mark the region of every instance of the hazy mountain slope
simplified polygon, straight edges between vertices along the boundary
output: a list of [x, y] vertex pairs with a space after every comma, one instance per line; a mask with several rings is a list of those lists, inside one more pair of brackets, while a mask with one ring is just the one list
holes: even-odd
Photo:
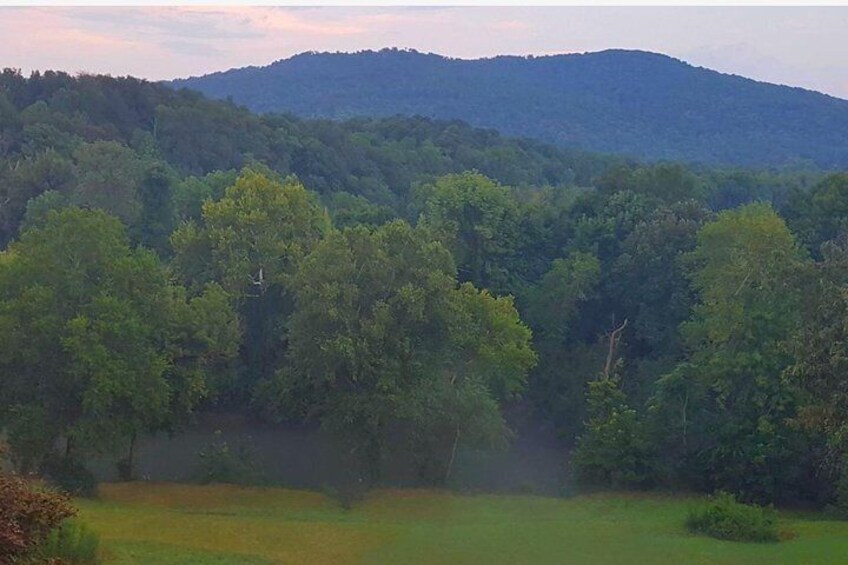
[[776, 165], [807, 159], [826, 167], [848, 167], [848, 101], [810, 91], [768, 84], [692, 66], [670, 57], [646, 52], [613, 50], [590, 54], [461, 60], [410, 51], [385, 50], [352, 54], [303, 54], [263, 67], [250, 67], [171, 82], [172, 86], [193, 88], [215, 98], [229, 97], [257, 112], [284, 111], [303, 116], [339, 118], [409, 114], [468, 120], [472, 125], [496, 128], [506, 134], [532, 137], [559, 144], [652, 159], [679, 159], [709, 163]]

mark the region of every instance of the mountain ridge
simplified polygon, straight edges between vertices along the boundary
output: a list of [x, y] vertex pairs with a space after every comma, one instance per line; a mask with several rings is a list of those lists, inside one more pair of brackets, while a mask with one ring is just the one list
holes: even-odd
[[504, 55], [481, 59], [460, 59], [412, 50], [385, 49], [352, 53], [306, 52], [262, 66], [251, 66], [167, 82], [170, 86], [196, 89], [213, 98], [229, 98], [257, 112], [287, 112], [306, 117], [341, 119], [363, 116], [419, 115], [441, 119], [461, 119], [477, 127], [495, 128], [505, 134], [529, 137], [569, 147], [626, 155], [646, 160], [679, 160], [709, 164], [772, 166], [807, 160], [825, 168], [848, 167], [848, 100], [798, 87], [772, 84], [692, 65], [680, 59], [648, 51], [613, 49], [591, 53], [532, 56]]
[[503, 60], [528, 60], [549, 59], [607, 54], [630, 54], [644, 56], [652, 56], [682, 64], [697, 69], [711, 72], [730, 77], [739, 78], [759, 84], [774, 86], [815, 94], [841, 101], [848, 101], [848, 99], [814, 89], [792, 84], [772, 82], [750, 77], [737, 73], [719, 71], [706, 66], [695, 64], [669, 54], [639, 49], [611, 48], [601, 50], [567, 53], [553, 53], [540, 55], [528, 54], [524, 55], [514, 54], [503, 54], [473, 58], [457, 57], [409, 48], [386, 48], [378, 50], [368, 49], [350, 52], [338, 51], [306, 51], [278, 59], [263, 65], [249, 65], [242, 67], [234, 67], [224, 70], [198, 75], [192, 75], [161, 81], [167, 84], [184, 83], [203, 78], [217, 77], [238, 71], [260, 71], [272, 68], [287, 62], [303, 58], [329, 56], [339, 56], [369, 54], [378, 54], [385, 51], [394, 51], [436, 58], [448, 61], [473, 62]]

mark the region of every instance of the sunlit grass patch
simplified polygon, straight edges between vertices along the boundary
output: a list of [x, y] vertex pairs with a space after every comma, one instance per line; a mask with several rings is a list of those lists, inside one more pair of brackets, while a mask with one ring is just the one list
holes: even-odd
[[443, 520], [456, 517], [458, 510], [455, 506], [456, 496], [448, 492], [432, 489], [387, 489], [371, 492], [357, 509], [371, 520], [399, 522], [429, 520]]
[[249, 507], [254, 509], [283, 510], [289, 511], [319, 508], [332, 506], [332, 502], [326, 496], [312, 491], [239, 486], [226, 484], [194, 485], [167, 483], [134, 482], [105, 484], [100, 485], [100, 498], [106, 501], [124, 504], [169, 508], [205, 510]]
[[299, 563], [355, 563], [357, 557], [385, 542], [390, 532], [381, 532], [355, 523], [339, 524], [341, 516], [331, 500], [320, 494], [304, 491], [242, 487], [230, 485], [129, 484], [103, 485], [101, 501], [80, 501], [82, 516], [123, 559], [127, 559], [124, 544], [153, 543], [170, 547], [172, 552], [199, 551], [208, 554], [235, 555], [248, 559], [266, 559], [272, 562]]
[[819, 514], [782, 513], [780, 524], [798, 535], [777, 544], [737, 544], [689, 534], [683, 524], [693, 498], [667, 495], [614, 493], [585, 495], [564, 499], [534, 496], [460, 495], [438, 490], [377, 490], [347, 511], [321, 493], [269, 488], [134, 483], [103, 486], [101, 500], [80, 500], [81, 518], [100, 534], [107, 563], [228, 565], [233, 564], [259, 565], [267, 563], [322, 564], [350, 563], [421, 564], [552, 564], [571, 563], [612, 564], [745, 564], [770, 565], [812, 563], [818, 565], [843, 564], [848, 553], [848, 522], [826, 520]]
[[108, 563], [113, 563], [118, 565], [145, 564], [168, 565], [187, 565], [191, 564], [204, 565], [270, 565], [276, 562], [267, 558], [238, 554], [230, 554], [218, 552], [207, 552], [154, 542], [124, 542], [119, 544], [115, 544], [104, 556]]

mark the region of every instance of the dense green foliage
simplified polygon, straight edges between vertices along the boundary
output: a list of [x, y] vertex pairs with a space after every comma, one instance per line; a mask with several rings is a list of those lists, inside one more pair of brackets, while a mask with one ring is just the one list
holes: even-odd
[[[196, 216], [205, 197], [218, 197], [234, 178], [214, 171], [230, 171], [260, 160], [282, 175], [295, 174], [311, 190], [327, 196], [334, 213], [377, 216], [381, 206], [390, 206], [399, 214], [411, 198], [411, 186], [439, 175], [476, 169], [504, 183], [515, 185], [560, 185], [575, 182], [583, 184], [618, 160], [555, 148], [535, 142], [507, 139], [490, 130], [476, 130], [459, 121], [439, 122], [421, 118], [362, 119], [345, 122], [307, 121], [288, 116], [257, 116], [227, 103], [207, 101], [196, 93], [182, 92], [135, 79], [90, 76], [72, 77], [63, 73], [47, 72], [26, 78], [8, 68], [0, 76], [0, 160], [6, 161], [0, 171], [0, 243], [15, 235], [26, 210], [27, 201], [41, 193], [54, 190], [75, 204], [102, 206], [128, 223], [133, 237], [156, 247], [174, 220], [168, 213], [172, 206], [180, 219]], [[170, 171], [184, 177], [177, 184]]]
[[59, 490], [72, 496], [92, 498], [96, 496], [98, 484], [95, 476], [84, 464], [80, 459], [70, 454], [59, 456], [54, 453], [50, 453], [41, 464], [39, 469], [42, 476]]
[[2, 422], [8, 426], [10, 444], [27, 468], [45, 461], [59, 437], [66, 439], [66, 456], [73, 454], [73, 443], [91, 452], [109, 449], [144, 432], [168, 429], [207, 394], [206, 378], [219, 362], [233, 356], [240, 332], [219, 286], [209, 285], [198, 296], [188, 299], [184, 289], [172, 285], [154, 252], [129, 246], [122, 223], [101, 211], [70, 207], [49, 212], [44, 223], [26, 230], [18, 241], [11, 244], [0, 260], [0, 364], [4, 377], [0, 384]]
[[647, 52], [612, 50], [595, 53], [529, 57], [502, 56], [489, 59], [464, 60], [395, 49], [354, 53], [306, 53], [259, 68], [251, 67], [174, 81], [173, 86], [193, 88], [215, 98], [231, 98], [257, 112], [289, 112], [306, 117], [348, 118], [358, 116], [421, 115], [436, 118], [461, 118], [474, 125], [588, 150], [621, 153], [649, 159], [673, 159], [715, 164], [780, 165], [804, 159], [829, 168], [848, 166], [848, 101], [801, 89], [763, 83], [692, 66], [666, 56]]
[[591, 484], [621, 488], [647, 486], [654, 478], [652, 466], [654, 460], [653, 445], [648, 435], [646, 427], [636, 411], [627, 404], [626, 396], [620, 389], [620, 385], [614, 377], [606, 376], [588, 384], [587, 403], [589, 418], [585, 425], [585, 429], [573, 454], [573, 461], [580, 479]]
[[[848, 280], [845, 176], [802, 169], [784, 171], [700, 170], [673, 163], [642, 165], [503, 138], [494, 133], [420, 118], [357, 120], [340, 123], [251, 114], [242, 108], [135, 80], [44, 73], [27, 79], [9, 70], [0, 77], [0, 231], [0, 420], [17, 470], [42, 473], [72, 490], [87, 478], [83, 467], [95, 453], [116, 457], [121, 478], [132, 478], [135, 443], [142, 434], [177, 431], [199, 411], [224, 410], [295, 426], [323, 426], [344, 448], [352, 486], [392, 479], [392, 463], [411, 461], [420, 484], [449, 483], [457, 452], [502, 447], [514, 436], [518, 414], [528, 414], [560, 437], [578, 478], [598, 486], [673, 486], [710, 492], [724, 488], [745, 500], [848, 505], [848, 454], [844, 373]], [[206, 478], [233, 474], [230, 446], [208, 447]]]
[[411, 426], [411, 441], [419, 446], [423, 476], [447, 477], [460, 434], [468, 442], [496, 442], [506, 434], [497, 403], [521, 392], [526, 374], [536, 361], [529, 344], [531, 332], [521, 323], [509, 297], [497, 298], [468, 284], [457, 286], [450, 254], [443, 246], [398, 220], [373, 231], [361, 226], [328, 236], [306, 260], [294, 280], [296, 310], [289, 324], [290, 363], [285, 365], [268, 387], [279, 400], [273, 411], [285, 414], [300, 411], [316, 413], [324, 423], [351, 436], [372, 465], [379, 465], [385, 435], [405, 425]]
[[93, 565], [99, 562], [99, 554], [100, 540], [98, 535], [84, 523], [73, 517], [62, 522], [60, 526], [51, 532], [37, 550], [37, 558], [46, 562], [56, 562], [69, 565]]
[[724, 540], [758, 542], [774, 542], [779, 541], [779, 534], [777, 516], [775, 510], [751, 505], [738, 503], [730, 493], [719, 493], [709, 500], [690, 510], [686, 520], [686, 526], [690, 531]]
[[[717, 486], [765, 500], [773, 500], [777, 494], [792, 489], [793, 473], [773, 474], [772, 469], [792, 467], [787, 458], [797, 457], [802, 444], [789, 423], [798, 406], [799, 398], [794, 387], [786, 386], [782, 375], [792, 360], [786, 351], [788, 341], [799, 322], [801, 293], [800, 272], [805, 266], [804, 257], [782, 219], [767, 205], [755, 204], [722, 213], [698, 232], [698, 246], [684, 258], [692, 265], [692, 284], [699, 297], [692, 316], [681, 328], [688, 346], [692, 352], [688, 360], [667, 378], [679, 380], [674, 386], [686, 388], [690, 401], [686, 407], [689, 429], [679, 429], [674, 434], [690, 448], [687, 455], [702, 473], [706, 468]], [[661, 398], [658, 410], [671, 409], [671, 399]], [[710, 430], [705, 438], [700, 430]]]

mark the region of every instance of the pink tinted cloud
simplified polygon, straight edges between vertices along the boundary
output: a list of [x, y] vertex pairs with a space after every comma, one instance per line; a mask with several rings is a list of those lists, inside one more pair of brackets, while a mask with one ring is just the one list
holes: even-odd
[[344, 18], [334, 19], [309, 18], [309, 14], [269, 7], [239, 7], [231, 6], [209, 7], [184, 6], [179, 7], [124, 8], [0, 8], [0, 62], [26, 70], [51, 69], [136, 75], [157, 79], [195, 72], [209, 72], [223, 68], [273, 60], [300, 50], [293, 45], [314, 43], [317, 47], [325, 42], [366, 35], [372, 27], [392, 25], [391, 19]]
[[41, 8], [24, 8], [14, 10], [7, 14], [12, 16], [0, 19], [0, 27], [3, 31], [4, 40], [26, 40], [29, 46], [33, 48], [38, 48], [42, 46], [50, 48], [76, 46], [91, 46], [117, 48], [131, 46], [134, 42], [126, 38], [98, 31], [84, 29], [68, 25], [66, 18], [61, 13]]
[[107, 73], [114, 72], [114, 64], [129, 57], [141, 57], [152, 55], [151, 46], [118, 33], [71, 25], [60, 12], [41, 8], [24, 8], [20, 9], [0, 9], [0, 59], [5, 64], [26, 70], [51, 68], [77, 72], [89, 71]]
[[353, 22], [313, 21], [300, 17], [296, 12], [290, 12], [271, 7], [251, 7], [229, 6], [206, 7], [198, 6], [181, 6], [179, 7], [155, 8], [158, 12], [167, 17], [180, 16], [187, 16], [191, 18], [209, 18], [225, 22], [237, 27], [245, 27], [257, 33], [265, 34], [280, 32], [289, 32], [299, 34], [325, 36], [341, 36], [361, 34], [367, 32], [366, 28]]

